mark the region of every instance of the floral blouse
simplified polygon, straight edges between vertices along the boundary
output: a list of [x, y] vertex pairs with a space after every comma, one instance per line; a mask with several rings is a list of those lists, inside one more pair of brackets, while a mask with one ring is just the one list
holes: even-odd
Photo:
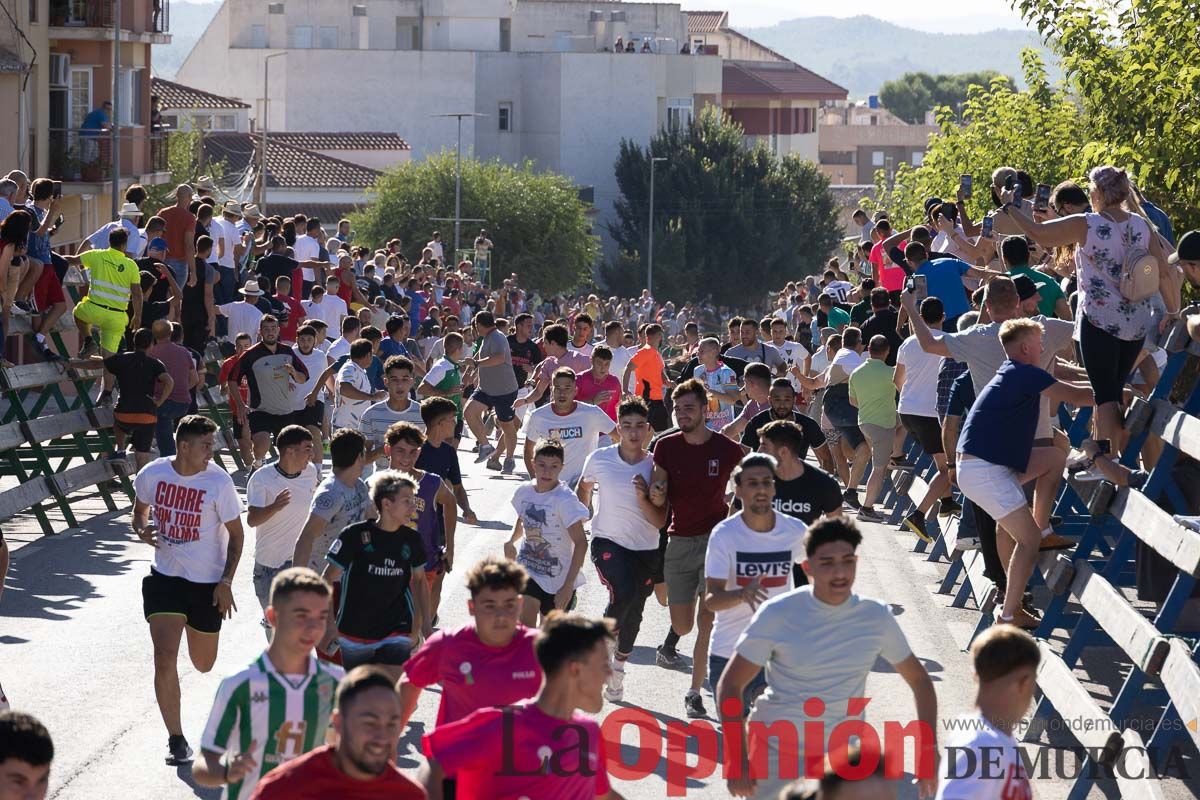
[[1086, 242], [1077, 252], [1078, 275], [1081, 315], [1077, 315], [1077, 329], [1080, 318], [1085, 315], [1091, 324], [1124, 341], [1138, 341], [1144, 339], [1152, 326], [1153, 297], [1134, 302], [1125, 299], [1120, 292], [1120, 281], [1127, 249], [1131, 247], [1148, 247], [1150, 232], [1149, 224], [1142, 217], [1130, 214], [1124, 222], [1116, 222], [1100, 214], [1090, 212], [1085, 215], [1089, 227]]

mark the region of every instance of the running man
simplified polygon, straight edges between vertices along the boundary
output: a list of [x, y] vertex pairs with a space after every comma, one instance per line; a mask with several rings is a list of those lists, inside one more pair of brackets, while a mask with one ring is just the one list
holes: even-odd
[[405, 422], [420, 428], [424, 428], [419, 405], [410, 398], [414, 382], [414, 363], [406, 356], [392, 356], [384, 363], [384, 377], [388, 395], [387, 399], [369, 406], [360, 419], [360, 427], [368, 443], [367, 463], [375, 469], [386, 469], [388, 465], [385, 437], [391, 426], [399, 422]]
[[[277, 438], [278, 459], [253, 473], [248, 480], [246, 488], [247, 525], [255, 530], [255, 547], [253, 582], [257, 598], [265, 613], [269, 603], [271, 587], [276, 575], [291, 567], [296, 541], [308, 518], [308, 511], [319, 482], [317, 470], [313, 462], [314, 443], [312, 433], [301, 425], [289, 425], [282, 430]], [[270, 639], [269, 625], [264, 626]]]
[[385, 444], [389, 468], [410, 475], [417, 483], [415, 518], [412, 525], [420, 536], [426, 552], [425, 574], [429, 584], [429, 613], [431, 626], [436, 623], [444, 577], [453, 569], [457, 521], [456, 498], [448, 482], [437, 474], [416, 468], [426, 438], [419, 428], [407, 422], [396, 422], [385, 432]]
[[564, 461], [564, 448], [558, 440], [540, 439], [534, 446], [530, 482], [518, 488], [511, 499], [517, 515], [510, 540], [504, 544], [505, 557], [523, 565], [532, 577], [523, 593], [522, 623], [528, 626], [536, 625], [539, 615], [544, 619], [554, 609], [564, 610], [573, 607], [576, 598], [575, 590], [585, 582], [581, 570], [587, 555], [587, 540], [582, 524], [588, 517], [587, 509], [560, 479]]
[[[461, 363], [468, 369], [474, 368], [478, 376], [478, 386], [464, 409], [466, 423], [480, 446], [477, 462], [488, 461], [487, 468], [499, 470], [505, 467], [511, 475], [517, 438], [514, 405], [519, 387], [512, 366], [511, 353], [507, 337], [497, 329], [494, 315], [486, 310], [475, 314], [473, 322], [480, 345], [477, 356], [464, 358]], [[503, 451], [503, 465], [497, 447], [490, 444], [484, 428], [483, 417], [485, 410], [493, 410], [501, 433], [499, 446]]]
[[331, 361], [324, 351], [316, 346], [324, 339], [319, 333], [316, 325], [309, 323], [297, 328], [295, 354], [307, 369], [307, 380], [295, 386], [293, 423], [306, 427], [312, 433], [314, 442], [313, 458], [319, 474], [324, 453], [324, 443], [323, 430], [325, 418], [325, 403], [322, 398], [331, 372]]
[[397, 681], [418, 637], [430, 634], [424, 568], [426, 556], [420, 537], [410, 525], [415, 509], [416, 482], [399, 472], [384, 470], [372, 477], [369, 493], [379, 518], [355, 523], [346, 527], [330, 547], [323, 577], [331, 583], [341, 581], [336, 621], [331, 619], [324, 639], [325, 651], [336, 636], [344, 666], [350, 669], [367, 663], [380, 666]]
[[307, 520], [296, 542], [291, 564], [297, 566], [307, 566], [315, 571], [324, 571], [326, 553], [347, 525], [376, 516], [366, 484], [361, 478], [364, 462], [365, 439], [357, 430], [343, 429], [336, 432], [330, 443], [332, 474], [324, 479], [318, 487], [311, 504]]
[[323, 746], [272, 771], [259, 782], [251, 800], [324, 800], [328, 798], [354, 798], [358, 800], [423, 800], [426, 796], [420, 786], [401, 772], [394, 763], [403, 728], [400, 724], [401, 710], [393, 679], [383, 670], [370, 667], [359, 667], [350, 671], [337, 687], [332, 722], [336, 744]]
[[136, 500], [132, 515], [132, 528], [137, 537], [154, 548], [154, 562], [142, 585], [144, 611], [154, 647], [154, 680], [156, 700], [169, 735], [166, 764], [175, 766], [192, 762], [193, 752], [183, 734], [180, 712], [181, 702], [177, 662], [180, 644], [186, 626], [188, 649], [193, 666], [202, 674], [211, 670], [216, 660], [222, 621], [236, 610], [232, 587], [245, 539], [240, 518], [241, 504], [231, 477], [211, 462], [217, 425], [202, 415], [188, 415], [181, 420], [175, 432], [177, 455], [151, 461], [135, 478]]
[[[511, 705], [535, 696], [541, 687], [543, 675], [534, 650], [537, 630], [520, 624], [521, 596], [528, 577], [524, 569], [513, 561], [487, 557], [474, 565], [467, 573], [468, 609], [473, 621], [456, 629], [436, 632], [406, 663], [398, 688], [403, 709], [401, 726], [405, 727], [416, 709], [422, 689], [437, 684], [442, 688], [434, 730], [457, 721], [480, 709]], [[454, 779], [441, 776], [442, 800], [455, 800], [456, 788]]]
[[[534, 699], [505, 708], [484, 708], [454, 723], [439, 726], [423, 737], [422, 746], [429, 763], [422, 774], [431, 800], [441, 798], [441, 774], [455, 774], [458, 796], [465, 798], [503, 797], [620, 799], [610, 787], [599, 725], [589, 714], [597, 714], [603, 706], [602, 690], [609, 675], [609, 649], [614, 638], [609, 622], [574, 613], [553, 612], [537, 635], [535, 651], [546, 680]], [[551, 773], [546, 770], [548, 752], [557, 768]]]
[[417, 468], [437, 474], [450, 484], [465, 522], [472, 525], [478, 525], [478, 517], [471, 508], [469, 498], [463, 485], [457, 450], [453, 443], [455, 435], [457, 408], [453, 402], [443, 397], [433, 397], [421, 402], [421, 414], [425, 427], [426, 440], [416, 464]]
[[290, 568], [277, 573], [269, 587], [265, 614], [274, 632], [270, 645], [249, 667], [221, 681], [201, 742], [203, 760], [194, 766], [192, 774], [198, 785], [209, 787], [224, 787], [223, 800], [245, 800], [268, 772], [324, 744], [333, 709], [333, 695], [343, 670], [320, 662], [312, 652], [326, 629], [331, 591], [329, 585], [308, 568]]
[[[699, 601], [704, 588], [704, 565], [709, 533], [727, 515], [726, 488], [730, 476], [742, 457], [741, 446], [706, 426], [707, 391], [702, 383], [693, 378], [678, 384], [672, 394], [679, 431], [659, 438], [655, 446], [651, 500], [658, 506], [669, 504], [671, 515], [664, 565], [671, 625], [664, 643], [657, 650], [657, 664], [676, 669], [685, 663], [676, 649], [679, 639], [697, 627], [697, 637], [693, 653], [691, 687], [685, 697], [685, 710], [690, 719], [706, 715], [700, 692], [705, 682], [709, 641], [714, 618], [712, 611]], [[665, 497], [660, 487], [665, 484]]]
[[263, 315], [259, 323], [260, 341], [243, 354], [229, 377], [234, 386], [245, 377], [249, 390], [249, 412], [247, 416], [254, 450], [254, 469], [260, 467], [274, 437], [294, 420], [296, 386], [304, 383], [309, 376], [306, 366], [290, 347], [279, 341], [279, 320], [272, 314]]
[[617, 436], [615, 423], [603, 410], [594, 405], [577, 402], [577, 377], [575, 372], [563, 366], [554, 372], [552, 380], [552, 399], [550, 403], [534, 410], [530, 415], [526, 430], [526, 440], [524, 448], [524, 464], [529, 475], [533, 477], [534, 445], [540, 439], [556, 439], [564, 449], [565, 457], [561, 480], [573, 489], [578, 482], [586, 460], [597, 448], [601, 436], [607, 435], [615, 441]]
[[[810, 528], [805, 539], [805, 565], [811, 584], [773, 598], [760, 607], [736, 643], [733, 656], [718, 684], [718, 703], [726, 736], [738, 736], [741, 742], [742, 775], [726, 779], [732, 796], [773, 800], [786, 783], [808, 773], [808, 765], [797, 762], [781, 763], [778, 737], [758, 735], [747, 742], [747, 721], [742, 714], [725, 712], [741, 708], [745, 689], [765, 667], [768, 678], [768, 689], [755, 703], [748, 721], [762, 724], [749, 730], [766, 732], [774, 722], [784, 722], [800, 734], [796, 754], [809, 749], [795, 720], [817, 720], [804, 707], [808, 698], [819, 697], [826, 711], [819, 717], [826, 735], [847, 718], [849, 698], [864, 697], [867, 676], [880, 656], [890, 663], [912, 690], [918, 718], [933, 740], [920, 743], [936, 752], [937, 700], [932, 681], [911, 648], [887, 604], [852, 593], [861, 535], [854, 523], [842, 517], [821, 520]], [[919, 780], [921, 797], [933, 797], [937, 777], [931, 776]], [[823, 763], [827, 742], [818, 748]], [[750, 764], [760, 765], [753, 773]]]
[[[659, 549], [659, 529], [666, 525], [667, 513], [665, 504], [656, 504], [650, 496], [654, 462], [645, 447], [651, 435], [648, 409], [642, 398], [630, 397], [620, 403], [617, 412], [620, 437], [618, 444], [597, 450], [587, 458], [577, 490], [578, 499], [591, 511], [594, 491], [599, 488], [599, 499], [591, 519], [591, 560], [610, 597], [603, 616], [614, 620], [617, 639], [610, 679], [605, 688], [605, 697], [613, 703], [622, 699], [625, 668], [640, 629], [646, 600], [653, 592], [655, 577], [662, 572], [662, 554]], [[657, 490], [660, 496], [666, 489], [660, 485]]]

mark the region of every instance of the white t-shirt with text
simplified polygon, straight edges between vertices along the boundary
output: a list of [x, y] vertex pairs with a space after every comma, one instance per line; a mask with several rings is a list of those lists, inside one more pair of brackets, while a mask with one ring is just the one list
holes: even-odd
[[573, 411], [565, 416], [557, 414], [550, 403], [531, 412], [526, 430], [526, 436], [529, 441], [535, 441], [540, 438], [558, 439], [564, 447], [565, 460], [560, 479], [568, 484], [574, 484], [582, 473], [586, 458], [598, 448], [599, 437], [612, 431], [616, 424], [602, 409], [587, 403], [577, 402]]
[[246, 502], [249, 507], [264, 508], [272, 504], [285, 489], [291, 491], [288, 503], [268, 520], [255, 528], [255, 563], [276, 569], [291, 560], [297, 540], [308, 518], [310, 505], [320, 479], [314, 464], [310, 462], [296, 477], [286, 477], [273, 462], [265, 465], [250, 476], [246, 486]]
[[[534, 484], [526, 484], [517, 489], [511, 502], [523, 525], [524, 535], [520, 543], [516, 560], [524, 566], [530, 577], [546, 592], [555, 593], [561, 589], [573, 559], [574, 545], [568, 533], [569, 527], [588, 518], [587, 509], [564, 483], [560, 482], [557, 487], [548, 492], [538, 492]], [[576, 588], [586, 582], [582, 568], [575, 581]]]

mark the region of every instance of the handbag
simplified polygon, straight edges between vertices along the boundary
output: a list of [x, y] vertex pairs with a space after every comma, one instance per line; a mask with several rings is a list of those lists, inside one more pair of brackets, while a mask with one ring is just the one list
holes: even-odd
[[[1125, 224], [1125, 253], [1119, 283], [1119, 291], [1125, 299], [1131, 302], [1139, 302], [1159, 292], [1159, 264], [1148, 248], [1149, 237], [1146, 241], [1146, 246], [1130, 244], [1129, 225], [1135, 217], [1147, 225], [1147, 237], [1155, 235], [1145, 219], [1133, 214]], [[1114, 222], [1106, 215], [1101, 215]]]

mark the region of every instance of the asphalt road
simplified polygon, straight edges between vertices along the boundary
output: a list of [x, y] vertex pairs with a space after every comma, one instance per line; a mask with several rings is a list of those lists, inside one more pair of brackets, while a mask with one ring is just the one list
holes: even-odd
[[[129, 532], [128, 513], [96, 516], [82, 529], [49, 538], [11, 537], [18, 543], [6, 591], [0, 601], [0, 679], [14, 707], [35, 712], [51, 730], [57, 747], [50, 796], [59, 800], [217, 798], [219, 792], [197, 788], [190, 780], [190, 769], [163, 766], [166, 736], [153, 696], [150, 640], [142, 615], [140, 584], [149, 567], [152, 552]], [[974, 694], [970, 663], [962, 649], [977, 618], [975, 612], [953, 609], [931, 589], [940, 576], [939, 569], [911, 553], [912, 537], [881, 525], [867, 523], [855, 589], [890, 604], [913, 649], [934, 679], [943, 720], [968, 711]], [[234, 587], [239, 612], [224, 626], [216, 669], [199, 675], [183, 655], [180, 660], [184, 726], [190, 741], [196, 749], [219, 679], [251, 662], [266, 645], [251, 581], [252, 542], [248, 541]], [[654, 666], [654, 648], [666, 634], [668, 615], [652, 598], [627, 675], [624, 705], [649, 710], [663, 724], [686, 721], [682, 700], [689, 683], [688, 675]], [[500, 553], [515, 516], [509, 500], [522, 479], [487, 472], [463, 451], [465, 480], [481, 522], [478, 528], [459, 524], [457, 563], [464, 566], [489, 553]], [[884, 665], [867, 682], [867, 721], [880, 728], [885, 720], [909, 721], [916, 715], [911, 694], [901, 679]], [[438, 697], [428, 692], [401, 744], [400, 767], [415, 770], [419, 765], [417, 742], [434, 718]], [[668, 794], [665, 751], [654, 773], [637, 781], [616, 781], [616, 787], [626, 798], [660, 798]], [[444, 626], [466, 622], [466, 592], [459, 570], [448, 578], [441, 614]], [[698, 776], [685, 781], [688, 798], [727, 798], [720, 776]], [[601, 613], [607, 596], [589, 565], [587, 585], [581, 590], [580, 610]], [[1066, 783], [1054, 779], [1034, 781], [1038, 798], [1065, 798]], [[626, 727], [622, 749], [628, 763], [636, 759], [637, 730]], [[1176, 781], [1167, 787], [1169, 797], [1196, 796]], [[901, 785], [900, 798], [917, 797], [914, 787]], [[680, 652], [691, 653], [692, 635], [681, 642]], [[714, 705], [706, 692], [705, 701], [711, 715]]]

